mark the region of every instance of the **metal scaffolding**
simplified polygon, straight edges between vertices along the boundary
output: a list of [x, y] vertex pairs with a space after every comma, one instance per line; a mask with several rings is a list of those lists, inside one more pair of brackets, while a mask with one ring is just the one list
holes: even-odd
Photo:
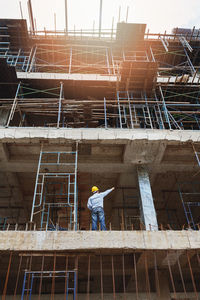
[[200, 221], [199, 219], [199, 215], [197, 215], [197, 209], [192, 209], [195, 208], [200, 207], [199, 197], [200, 195], [199, 182], [181, 182], [179, 183], [178, 184], [178, 188], [179, 194], [183, 207], [188, 227], [195, 230], [198, 230]]
[[40, 223], [41, 230], [77, 230], [77, 158], [78, 154], [77, 150], [70, 152], [52, 152], [41, 151], [39, 159], [34, 192], [32, 208], [30, 221], [33, 222]]
[[[55, 271], [25, 271], [22, 290], [21, 300], [27, 299], [31, 300], [33, 287], [35, 282], [35, 281], [40, 280], [46, 281], [48, 280], [50, 284], [53, 279], [54, 283], [56, 278], [60, 278], [58, 279], [66, 281], [66, 288], [64, 292], [63, 290], [62, 295], [65, 291], [65, 298], [67, 300], [69, 299], [69, 294], [72, 294], [73, 300], [77, 299], [76, 298], [76, 271], [57, 271], [53, 270]], [[39, 288], [42, 289], [42, 286]]]
[[[164, 288], [166, 297], [189, 299], [198, 299], [200, 289], [199, 282], [199, 265], [200, 259], [198, 251], [182, 250], [160, 250], [147, 251], [130, 251], [107, 254], [104, 252], [97, 254], [86, 252], [81, 255], [77, 253], [72, 254], [68, 253], [54, 253], [50, 252], [46, 253], [16, 253], [8, 255], [3, 254], [5, 269], [5, 280], [2, 285], [2, 299], [4, 300], [11, 295], [15, 298], [21, 294], [21, 299], [34, 297], [39, 299], [44, 296], [52, 299], [57, 298], [62, 296], [67, 299], [76, 299], [80, 297], [87, 299], [91, 299], [95, 297], [104, 298], [126, 298], [131, 297], [137, 299], [152, 299], [161, 298]], [[163, 273], [165, 279], [165, 283], [163, 286]], [[37, 264], [38, 268], [34, 268]]]

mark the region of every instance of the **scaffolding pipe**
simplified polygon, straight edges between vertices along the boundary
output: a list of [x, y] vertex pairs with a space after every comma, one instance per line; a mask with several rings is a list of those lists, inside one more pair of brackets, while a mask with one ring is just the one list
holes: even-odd
[[161, 96], [163, 102], [163, 106], [164, 112], [167, 122], [169, 126], [169, 129], [171, 129], [171, 126], [168, 114], [168, 112], [165, 101], [161, 86], [159, 86], [159, 88]]
[[60, 92], [59, 101], [58, 116], [57, 124], [57, 128], [59, 128], [61, 114], [61, 110], [63, 95], [63, 83], [61, 82]]
[[17, 105], [17, 100], [19, 91], [21, 86], [21, 81], [18, 85], [17, 89], [13, 103], [10, 113], [6, 126], [7, 127], [9, 127], [10, 122], [12, 119], [14, 115], [15, 110]]
[[129, 6], [127, 6], [126, 21], [127, 24], [128, 22], [128, 18], [129, 10]]
[[99, 19], [99, 37], [101, 37], [102, 22], [102, 6], [103, 0], [100, 0], [100, 4]]
[[20, 9], [21, 19], [23, 19], [23, 14], [21, 2], [20, 0], [19, 3]]
[[106, 105], [106, 99], [104, 96], [104, 111], [105, 123], [105, 127], [107, 130], [107, 118]]
[[68, 11], [67, 0], [65, 0], [65, 25], [66, 35], [68, 35]]
[[30, 20], [31, 30], [33, 33], [34, 35], [35, 33], [34, 20], [33, 16], [33, 12], [32, 7], [31, 0], [28, 0], [27, 4], [28, 6], [29, 18]]

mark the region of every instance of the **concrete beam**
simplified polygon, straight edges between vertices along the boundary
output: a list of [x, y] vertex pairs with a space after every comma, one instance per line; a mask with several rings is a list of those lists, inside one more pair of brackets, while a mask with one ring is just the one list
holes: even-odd
[[140, 198], [141, 202], [140, 204], [141, 216], [143, 220], [146, 230], [158, 230], [158, 226], [156, 213], [154, 205], [154, 202], [152, 194], [150, 181], [149, 179], [149, 175], [146, 166], [142, 165], [137, 167], [138, 179], [140, 194]]
[[68, 80], [87, 81], [106, 81], [117, 82], [119, 76], [115, 75], [110, 75], [90, 74], [80, 74], [76, 73], [72, 74], [56, 73], [33, 72], [27, 73], [29, 72], [17, 72], [17, 78], [20, 79], [28, 79], [47, 80]]
[[19, 143], [34, 144], [41, 143], [46, 141], [50, 144], [61, 144], [72, 143], [75, 141], [84, 142], [89, 141], [90, 143], [94, 142], [97, 143], [108, 144], [112, 142], [114, 144], [127, 144], [128, 141], [142, 141], [155, 142], [159, 143], [166, 140], [167, 144], [172, 143], [183, 143], [200, 142], [199, 131], [195, 131], [189, 130], [185, 131], [175, 130], [169, 131], [171, 130], [133, 129], [105, 129], [101, 128], [95, 129], [74, 129], [62, 128], [58, 129], [54, 128], [19, 128], [5, 128], [1, 127], [0, 130], [0, 138], [1, 142], [12, 142]]
[[[95, 174], [100, 173], [114, 173], [118, 174], [123, 173], [133, 173], [133, 165], [125, 163], [108, 163], [104, 162], [92, 163], [89, 160], [84, 163], [78, 163], [78, 172]], [[22, 173], [26, 172], [31, 173], [36, 173], [37, 169], [38, 160], [29, 162], [21, 160], [17, 161], [11, 161], [7, 163], [2, 163], [0, 171], [3, 172], [7, 172]], [[166, 165], [155, 165], [149, 166], [150, 172], [154, 174], [164, 174], [167, 172], [181, 172], [179, 173], [186, 172], [192, 172], [194, 173], [199, 171], [199, 166], [195, 167], [190, 165], [164, 164]], [[70, 168], [67, 169], [70, 171]]]
[[81, 251], [97, 251], [105, 249], [113, 249], [121, 251], [125, 250], [130, 252], [134, 249], [143, 250], [147, 249], [154, 250], [171, 250], [194, 249], [200, 249], [200, 236], [198, 231], [159, 231], [155, 232], [145, 231], [112, 231], [100, 232], [88, 231], [74, 232], [52, 231], [48, 232], [42, 231], [0, 231], [0, 251], [7, 251], [11, 250], [16, 251]]
[[[199, 76], [196, 76], [194, 79], [194, 76], [191, 76], [187, 77], [187, 80], [183, 77], [185, 76], [179, 76], [178, 80], [177, 77], [178, 76], [158, 76], [157, 79], [157, 83], [166, 84], [167, 87], [167, 84], [175, 84], [176, 82], [176, 86], [177, 85], [181, 83], [185, 83], [185, 87], [187, 85], [193, 85], [191, 86], [199, 84], [200, 79]], [[186, 80], [186, 82], [184, 81]]]

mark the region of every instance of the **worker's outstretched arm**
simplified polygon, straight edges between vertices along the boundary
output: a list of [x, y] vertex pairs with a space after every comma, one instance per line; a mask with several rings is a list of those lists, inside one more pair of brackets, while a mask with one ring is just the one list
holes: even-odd
[[114, 190], [114, 187], [110, 188], [112, 189], [105, 190], [107, 191], [101, 193], [102, 196], [104, 197], [108, 195], [108, 194]]

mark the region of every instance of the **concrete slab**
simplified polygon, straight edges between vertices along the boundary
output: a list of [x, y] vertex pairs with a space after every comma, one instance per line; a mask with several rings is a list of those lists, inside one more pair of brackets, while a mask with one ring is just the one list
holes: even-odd
[[14, 138], [17, 141], [26, 138], [35, 139], [39, 138], [46, 139], [58, 139], [58, 140], [62, 138], [74, 140], [105, 140], [109, 140], [115, 143], [125, 143], [129, 140], [160, 141], [158, 140], [166, 141], [183, 142], [200, 141], [200, 131], [195, 131], [189, 130], [185, 131], [175, 130], [171, 131], [167, 130], [155, 130], [137, 129], [133, 130], [127, 129], [105, 129], [101, 128], [95, 129], [84, 128], [80, 129], [60, 128], [61, 129], [53, 128], [4, 128], [0, 127], [0, 138], [2, 142], [6, 142], [13, 141]]
[[188, 231], [187, 233], [189, 241], [190, 247], [193, 248], [200, 248], [200, 232], [198, 231]]
[[153, 232], [149, 231], [143, 231], [144, 244], [147, 250], [148, 249], [166, 249], [168, 248], [170, 243], [169, 242], [166, 232], [162, 231]]
[[[169, 245], [170, 249], [189, 249], [190, 247], [188, 232], [186, 231], [166, 231], [167, 238], [169, 242]], [[199, 233], [197, 232], [196, 232], [197, 234]]]
[[81, 74], [76, 73], [72, 74], [68, 73], [54, 73], [34, 72], [17, 72], [17, 78], [20, 79], [26, 79], [45, 80], [68, 80], [87, 81], [106, 81], [117, 82], [118, 78], [118, 76], [116, 75], [110, 75], [90, 74], [85, 74], [79, 73]]
[[6, 251], [10, 250], [17, 251], [88, 251], [110, 250], [131, 250], [135, 249], [139, 250], [150, 249], [168, 250], [193, 249], [199, 249], [200, 245], [200, 232], [174, 231], [147, 232], [143, 231], [119, 231], [93, 232], [89, 231], [67, 232], [24, 231], [0, 231], [0, 251]]

